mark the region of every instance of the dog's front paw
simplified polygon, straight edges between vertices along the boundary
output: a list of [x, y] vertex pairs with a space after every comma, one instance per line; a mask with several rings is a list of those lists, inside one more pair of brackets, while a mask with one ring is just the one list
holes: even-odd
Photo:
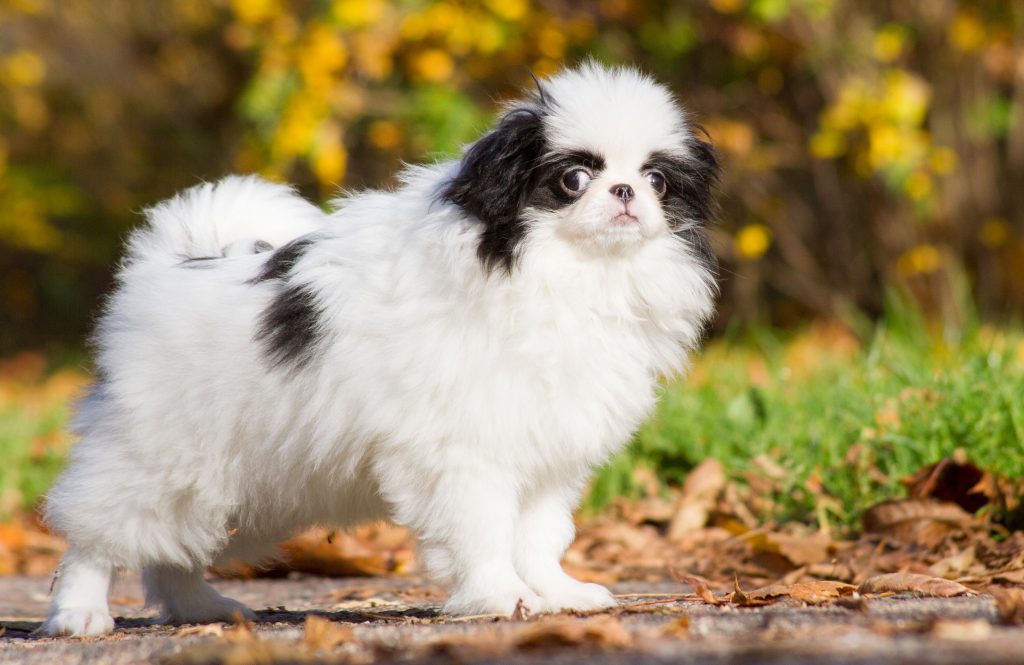
[[446, 614], [461, 615], [496, 614], [511, 616], [518, 607], [526, 616], [543, 612], [543, 600], [523, 583], [505, 585], [500, 588], [493, 585], [489, 587], [479, 585], [461, 585], [453, 591], [443, 610]]
[[51, 636], [94, 636], [101, 635], [111, 632], [114, 627], [114, 621], [106, 607], [97, 607], [95, 608], [65, 608], [59, 609], [50, 614], [39, 629], [40, 634]]
[[554, 587], [541, 589], [543, 602], [541, 611], [550, 612], [556, 612], [564, 610], [577, 610], [581, 611], [603, 609], [613, 607], [618, 604], [611, 592], [606, 588], [600, 585], [591, 583], [584, 583], [571, 579]]

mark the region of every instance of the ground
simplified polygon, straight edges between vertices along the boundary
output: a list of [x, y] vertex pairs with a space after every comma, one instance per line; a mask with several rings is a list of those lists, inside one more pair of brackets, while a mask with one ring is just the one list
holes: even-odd
[[863, 599], [825, 606], [780, 603], [743, 609], [730, 604], [708, 605], [679, 582], [620, 583], [614, 586], [624, 606], [616, 611], [582, 617], [568, 615], [511, 620], [488, 617], [453, 619], [438, 615], [440, 592], [418, 579], [336, 579], [294, 574], [282, 579], [213, 580], [218, 590], [259, 610], [259, 620], [250, 626], [153, 626], [151, 612], [142, 610], [141, 590], [137, 577], [128, 575], [118, 581], [112, 593], [112, 610], [117, 617], [117, 632], [104, 638], [42, 638], [31, 636], [47, 610], [49, 578], [17, 576], [0, 579], [0, 663], [34, 663], [52, 665], [84, 662], [107, 665], [157, 661], [170, 663], [401, 662], [712, 663], [973, 663], [1024, 663], [1024, 626], [1001, 626], [994, 599], [985, 595], [944, 598], [919, 598], [903, 595]]

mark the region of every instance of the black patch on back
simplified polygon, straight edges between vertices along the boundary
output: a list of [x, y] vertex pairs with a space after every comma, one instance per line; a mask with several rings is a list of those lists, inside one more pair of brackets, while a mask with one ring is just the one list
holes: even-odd
[[510, 273], [515, 262], [516, 249], [526, 231], [520, 216], [538, 182], [538, 166], [546, 146], [543, 130], [543, 111], [541, 107], [520, 107], [508, 112], [497, 126], [472, 145], [462, 157], [457, 173], [440, 192], [441, 198], [461, 207], [464, 211], [480, 220], [484, 226], [478, 246], [477, 255], [487, 270], [501, 268]]
[[321, 324], [323, 309], [317, 304], [315, 293], [308, 285], [292, 283], [290, 273], [305, 251], [314, 243], [315, 239], [307, 236], [292, 241], [271, 254], [258, 275], [248, 282], [254, 284], [270, 281], [279, 281], [281, 285], [269, 304], [261, 313], [255, 339], [263, 343], [268, 356], [274, 366], [288, 365], [301, 368], [313, 359], [319, 342], [323, 335]]
[[264, 264], [259, 274], [249, 282], [253, 284], [269, 280], [284, 278], [291, 270], [309, 246], [315, 242], [314, 238], [306, 235], [290, 242], [273, 252]]
[[318, 343], [322, 337], [320, 322], [323, 312], [316, 302], [314, 292], [305, 285], [286, 284], [283, 289], [276, 294], [271, 302], [261, 314], [256, 339], [264, 343], [267, 354], [274, 366], [289, 365], [300, 368], [308, 364], [314, 357]]

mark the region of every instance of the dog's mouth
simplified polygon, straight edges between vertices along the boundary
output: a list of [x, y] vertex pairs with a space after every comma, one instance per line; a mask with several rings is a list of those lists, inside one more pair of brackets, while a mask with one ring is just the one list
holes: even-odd
[[639, 224], [639, 219], [632, 214], [623, 211], [612, 218], [611, 223], [614, 226], [626, 226]]

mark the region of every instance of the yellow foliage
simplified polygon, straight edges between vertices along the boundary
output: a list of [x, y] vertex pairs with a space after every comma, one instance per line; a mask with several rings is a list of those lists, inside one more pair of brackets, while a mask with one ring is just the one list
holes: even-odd
[[450, 55], [441, 49], [434, 48], [424, 50], [415, 54], [411, 61], [412, 72], [419, 78], [432, 82], [441, 82], [450, 78], [454, 71], [454, 63]]
[[933, 244], [921, 244], [903, 253], [897, 261], [897, 270], [904, 276], [908, 277], [932, 273], [936, 271], [941, 265], [941, 253]]
[[35, 52], [23, 49], [4, 57], [0, 65], [3, 77], [10, 85], [21, 87], [32, 87], [37, 86], [43, 81], [46, 71], [45, 61]]
[[375, 35], [362, 33], [355, 35], [352, 39], [353, 60], [355, 67], [360, 75], [373, 80], [382, 80], [390, 76], [393, 70], [393, 54], [394, 44], [387, 40]]
[[831, 130], [821, 130], [812, 135], [809, 146], [811, 153], [816, 157], [820, 159], [829, 159], [837, 157], [845, 153], [847, 148], [845, 138], [843, 134], [837, 131]]
[[501, 19], [512, 22], [521, 21], [526, 15], [529, 10], [529, 3], [525, 0], [486, 0], [485, 3], [488, 9]]
[[537, 37], [538, 50], [545, 56], [552, 59], [559, 59], [564, 55], [566, 44], [565, 35], [559, 28], [552, 24], [548, 24], [539, 31]]
[[751, 260], [757, 259], [764, 255], [771, 245], [772, 235], [770, 230], [765, 224], [747, 224], [740, 229], [735, 238], [734, 244], [737, 255], [742, 259]]
[[744, 0], [711, 0], [710, 5], [717, 11], [728, 14], [738, 13], [743, 8], [745, 3]]
[[957, 12], [948, 29], [948, 34], [950, 41], [957, 50], [966, 53], [970, 53], [979, 49], [985, 43], [985, 27], [980, 18], [975, 11], [965, 8]]
[[273, 18], [281, 14], [281, 8], [276, 0], [231, 0], [231, 7], [236, 16], [243, 22], [251, 25], [261, 23]]
[[48, 124], [50, 116], [48, 108], [42, 96], [34, 89], [15, 89], [10, 91], [10, 100], [12, 104], [15, 118], [19, 125], [24, 129], [35, 132], [40, 131]]
[[401, 130], [396, 123], [385, 120], [377, 120], [370, 124], [368, 128], [367, 134], [370, 141], [375, 147], [386, 150], [390, 150], [396, 148], [400, 145], [403, 138]]
[[312, 162], [312, 168], [319, 181], [324, 184], [335, 185], [341, 182], [344, 176], [347, 163], [347, 152], [344, 147], [340, 130], [336, 124], [330, 122], [322, 130], [318, 138]]
[[958, 158], [956, 153], [950, 148], [941, 146], [933, 149], [929, 155], [928, 162], [930, 168], [935, 175], [947, 175], [955, 170], [958, 164]]
[[298, 53], [298, 65], [303, 77], [311, 88], [318, 88], [322, 90], [331, 86], [333, 75], [343, 68], [347, 62], [348, 52], [339, 34], [327, 26], [319, 25], [311, 31], [308, 37], [308, 43]]
[[374, 24], [381, 21], [388, 9], [387, 4], [381, 0], [336, 0], [332, 5], [333, 13], [341, 24], [351, 27], [362, 27]]
[[703, 124], [716, 145], [724, 151], [742, 157], [748, 155], [752, 149], [756, 140], [754, 129], [747, 123], [735, 121], [719, 117], [707, 119]]
[[904, 189], [911, 199], [918, 201], [922, 201], [928, 199], [933, 192], [933, 182], [931, 178], [928, 174], [921, 171], [914, 171], [907, 179], [904, 185]]
[[872, 46], [872, 50], [875, 57], [882, 62], [890, 62], [896, 60], [902, 54], [906, 41], [906, 29], [902, 26], [894, 24], [889, 24], [885, 26], [875, 35]]
[[984, 221], [979, 232], [979, 240], [985, 246], [991, 249], [996, 249], [1004, 246], [1010, 238], [1011, 232], [1011, 227], [1005, 218], [993, 217]]

